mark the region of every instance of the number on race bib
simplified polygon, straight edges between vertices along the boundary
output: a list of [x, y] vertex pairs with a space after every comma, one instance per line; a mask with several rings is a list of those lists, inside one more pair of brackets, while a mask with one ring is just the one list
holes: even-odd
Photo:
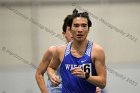
[[85, 63], [87, 64], [83, 64], [83, 71], [90, 74], [91, 76], [92, 71], [91, 67], [91, 63]]

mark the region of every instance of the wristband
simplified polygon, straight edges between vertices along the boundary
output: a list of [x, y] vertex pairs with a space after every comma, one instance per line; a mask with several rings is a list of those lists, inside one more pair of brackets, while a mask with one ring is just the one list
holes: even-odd
[[89, 78], [90, 74], [86, 72], [85, 71], [85, 76], [84, 80], [87, 80]]

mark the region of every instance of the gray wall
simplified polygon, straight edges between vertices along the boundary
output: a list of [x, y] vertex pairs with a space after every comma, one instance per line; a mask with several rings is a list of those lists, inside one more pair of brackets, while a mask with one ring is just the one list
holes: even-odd
[[[106, 61], [108, 74], [107, 79], [107, 85], [105, 89], [106, 93], [134, 93], [139, 92], [140, 82], [140, 43], [139, 39], [140, 35], [140, 2], [137, 0], [129, 0], [129, 2], [123, 1], [125, 2], [115, 2], [115, 0], [109, 1], [101, 1], [103, 0], [92, 2], [94, 1], [89, 0], [81, 2], [63, 1], [59, 2], [51, 1], [46, 2], [42, 0], [39, 1], [43, 1], [39, 3], [33, 2], [20, 2], [15, 0], [13, 3], [8, 3], [8, 2], [0, 2], [0, 93], [38, 93], [40, 92], [35, 80], [34, 74], [39, 63], [44, 53], [49, 46], [56, 45], [60, 45], [65, 43], [61, 36], [63, 20], [67, 15], [72, 13], [72, 10], [76, 7], [81, 11], [88, 11], [91, 19], [94, 25], [90, 28], [90, 32], [88, 38], [89, 39], [99, 44], [104, 48], [106, 56]], [[47, 76], [44, 77], [47, 78]]]

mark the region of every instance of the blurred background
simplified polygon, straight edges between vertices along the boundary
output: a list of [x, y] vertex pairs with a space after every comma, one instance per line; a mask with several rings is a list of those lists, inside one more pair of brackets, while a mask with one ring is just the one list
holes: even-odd
[[[65, 43], [64, 39], [61, 34], [62, 32], [62, 26], [64, 18], [69, 14], [71, 14], [74, 8], [76, 8], [81, 12], [88, 12], [92, 21], [93, 25], [90, 29], [88, 39], [99, 44], [104, 48], [106, 56], [107, 76], [107, 85], [103, 92], [108, 93], [139, 93], [140, 83], [140, 0], [0, 0], [0, 93], [41, 93], [36, 82], [35, 77], [35, 72], [38, 65], [43, 55], [47, 48], [53, 45], [60, 45]], [[47, 81], [47, 76], [45, 75], [46, 83]]]

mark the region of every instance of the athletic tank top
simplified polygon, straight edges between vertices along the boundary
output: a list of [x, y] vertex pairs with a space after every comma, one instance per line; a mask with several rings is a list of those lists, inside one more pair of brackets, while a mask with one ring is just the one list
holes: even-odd
[[81, 67], [85, 72], [89, 73], [94, 76], [96, 75], [96, 73], [94, 65], [91, 59], [91, 54], [93, 43], [89, 41], [88, 42], [85, 52], [83, 56], [79, 58], [74, 57], [71, 53], [70, 51], [71, 47], [72, 41], [67, 44], [63, 60], [60, 66], [60, 73], [62, 80], [62, 93], [95, 93], [96, 89], [96, 86], [95, 86], [87, 81], [82, 79], [82, 78], [75, 76], [71, 74], [71, 69], [75, 67]]

